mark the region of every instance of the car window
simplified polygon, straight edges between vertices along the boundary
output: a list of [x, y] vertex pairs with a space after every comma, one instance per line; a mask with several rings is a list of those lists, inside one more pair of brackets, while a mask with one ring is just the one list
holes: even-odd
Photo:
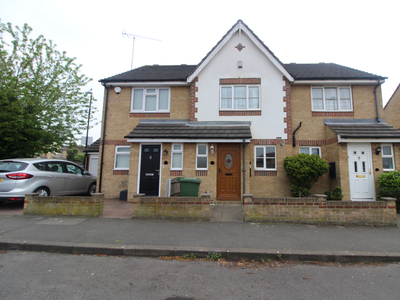
[[44, 162], [40, 162], [42, 163], [37, 163], [33, 164], [37, 169], [42, 171], [46, 171], [46, 163]]
[[21, 171], [25, 169], [28, 165], [28, 163], [21, 162], [7, 161], [0, 161], [0, 172], [8, 172]]
[[62, 163], [60, 162], [48, 162], [47, 165], [47, 171], [63, 173]]
[[68, 173], [70, 173], [82, 175], [82, 170], [77, 166], [72, 164], [66, 163], [66, 168]]

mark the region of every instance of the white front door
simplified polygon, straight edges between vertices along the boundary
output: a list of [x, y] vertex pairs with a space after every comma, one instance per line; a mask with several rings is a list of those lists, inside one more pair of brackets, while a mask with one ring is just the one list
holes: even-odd
[[372, 168], [372, 163], [371, 148], [370, 144], [348, 144], [348, 150], [349, 174], [350, 186], [351, 200], [358, 201], [375, 200], [375, 192]]
[[98, 163], [99, 155], [91, 154], [90, 153], [89, 169], [89, 173], [95, 176], [97, 176], [98, 168]]

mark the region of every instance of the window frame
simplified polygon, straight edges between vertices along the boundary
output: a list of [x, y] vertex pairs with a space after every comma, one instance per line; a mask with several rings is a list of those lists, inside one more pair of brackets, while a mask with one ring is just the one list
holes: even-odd
[[[132, 88], [131, 99], [130, 112], [133, 113], [149, 113], [166, 112], [170, 112], [171, 93], [171, 89], [168, 87], [134, 87]], [[159, 100], [160, 90], [167, 90], [168, 92], [167, 109], [159, 109]], [[156, 110], [145, 110], [146, 100], [146, 96], [150, 96], [148, 95], [155, 95], [156, 97]], [[143, 90], [143, 94], [142, 98], [141, 109], [134, 109], [134, 96], [135, 90]], [[155, 93], [151, 93], [147, 92], [149, 90], [156, 90], [156, 92]]]
[[[351, 86], [311, 86], [311, 105], [312, 111], [319, 112], [353, 112], [354, 109], [353, 104], [352, 94], [352, 90]], [[338, 104], [338, 109], [336, 110], [327, 110], [326, 107], [325, 89], [327, 88], [336, 88], [336, 92]], [[350, 109], [341, 109], [340, 89], [349, 89], [350, 101]], [[322, 89], [322, 93], [323, 109], [318, 109], [314, 108], [314, 104], [313, 89]]]
[[[394, 158], [393, 145], [391, 144], [382, 144], [382, 153], [381, 151], [382, 157], [382, 167], [383, 171], [394, 171], [395, 169], [395, 162]], [[391, 158], [392, 160], [392, 164], [393, 168], [388, 169], [383, 167], [383, 158]], [[385, 155], [383, 149], [383, 147], [390, 147], [391, 151], [391, 154], [389, 155]]]
[[[220, 111], [255, 111], [253, 110], [260, 111], [261, 109], [261, 85], [259, 84], [241, 84], [231, 85], [224, 84], [220, 85], [219, 106]], [[235, 101], [234, 88], [236, 87], [246, 87], [246, 108], [234, 108]], [[249, 108], [249, 103], [250, 99], [249, 90], [250, 87], [258, 87], [258, 108]], [[231, 88], [231, 108], [222, 108], [222, 89], [225, 88]]]
[[312, 153], [312, 149], [315, 148], [319, 150], [319, 157], [322, 158], [321, 147], [319, 146], [300, 146], [299, 149], [299, 154], [301, 154], [300, 150], [303, 148], [304, 150], [304, 148], [308, 148], [309, 149], [308, 153], [309, 155], [313, 155]]
[[[130, 146], [116, 146], [115, 149], [114, 166], [114, 170], [129, 170], [130, 160]], [[116, 167], [117, 163], [117, 156], [122, 156], [125, 155], [129, 157], [128, 163], [128, 167], [120, 168]], [[129, 152], [124, 152], [118, 153], [118, 149], [120, 149], [121, 148], [128, 148], [129, 150]]]
[[[276, 145], [256, 145], [258, 146], [254, 146], [254, 170], [259, 171], [277, 171], [277, 156]], [[274, 168], [267, 168], [267, 164], [266, 161], [267, 159], [265, 155], [266, 153], [265, 149], [268, 147], [270, 148], [274, 148], [274, 156], [275, 164]], [[263, 167], [257, 167], [257, 150], [258, 148], [262, 148], [263, 150]]]
[[[172, 144], [171, 145], [171, 165], [170, 170], [183, 170], [183, 144], [181, 143], [174, 143]], [[173, 165], [173, 158], [175, 153], [180, 153], [182, 154], [181, 159], [181, 167], [179, 168], [174, 168]], [[180, 145], [181, 147], [181, 149], [180, 150], [176, 150], [174, 149], [174, 145]]]
[[[196, 170], [208, 170], [208, 144], [206, 143], [199, 143], [201, 144], [196, 144]], [[204, 168], [199, 168], [198, 165], [198, 158], [200, 157], [205, 157], [206, 159], [206, 167]], [[205, 154], [198, 154], [199, 146], [205, 146], [206, 152]]]

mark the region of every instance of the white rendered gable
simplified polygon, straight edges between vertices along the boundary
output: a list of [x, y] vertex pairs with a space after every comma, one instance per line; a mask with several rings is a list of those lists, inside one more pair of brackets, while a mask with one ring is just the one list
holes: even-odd
[[[225, 42], [221, 48], [216, 51], [212, 57], [203, 65], [200, 71], [193, 74], [199, 79], [196, 83], [198, 90], [196, 94], [198, 101], [196, 102], [197, 112], [195, 115], [198, 121], [251, 121], [252, 139], [274, 139], [279, 138], [286, 139], [287, 135], [284, 132], [286, 125], [284, 121], [286, 114], [284, 111], [286, 104], [283, 100], [285, 93], [283, 89], [285, 85], [283, 78], [286, 74], [276, 65], [276, 60], [271, 60], [260, 47], [253, 42], [253, 35], [249, 36], [243, 31], [242, 32], [236, 31]], [[260, 89], [260, 115], [238, 115], [220, 116], [220, 79], [229, 79], [232, 78], [257, 78], [261, 80]], [[238, 68], [238, 61], [242, 62], [243, 68]], [[240, 52], [237, 47], [240, 44], [244, 47]]]

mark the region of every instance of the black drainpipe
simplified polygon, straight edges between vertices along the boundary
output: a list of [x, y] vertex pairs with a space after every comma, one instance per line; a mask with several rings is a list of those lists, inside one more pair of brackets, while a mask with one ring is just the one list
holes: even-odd
[[[243, 195], [246, 193], [245, 182], [245, 171], [246, 173], [245, 167], [246, 169], [245, 160], [245, 140], [243, 137], [243, 171], [242, 169], [243, 175]], [[244, 201], [244, 197], [243, 197], [243, 201]]]
[[99, 190], [98, 188], [99, 193], [101, 193], [102, 183], [103, 162], [104, 154], [104, 150], [106, 131], [106, 126], [107, 114], [108, 106], [109, 90], [105, 83], [103, 85], [107, 91], [106, 95], [106, 99], [104, 115], [103, 133], [102, 138], [102, 149], [100, 165], [99, 182]]
[[297, 130], [301, 127], [302, 123], [301, 121], [299, 125], [294, 131], [293, 134], [293, 147], [295, 147], [295, 134]]
[[378, 77], [378, 84], [375, 86], [374, 91], [375, 95], [376, 107], [377, 116], [377, 120], [380, 124], [379, 109], [378, 102], [377, 91], [377, 87], [381, 85], [380, 80]]

